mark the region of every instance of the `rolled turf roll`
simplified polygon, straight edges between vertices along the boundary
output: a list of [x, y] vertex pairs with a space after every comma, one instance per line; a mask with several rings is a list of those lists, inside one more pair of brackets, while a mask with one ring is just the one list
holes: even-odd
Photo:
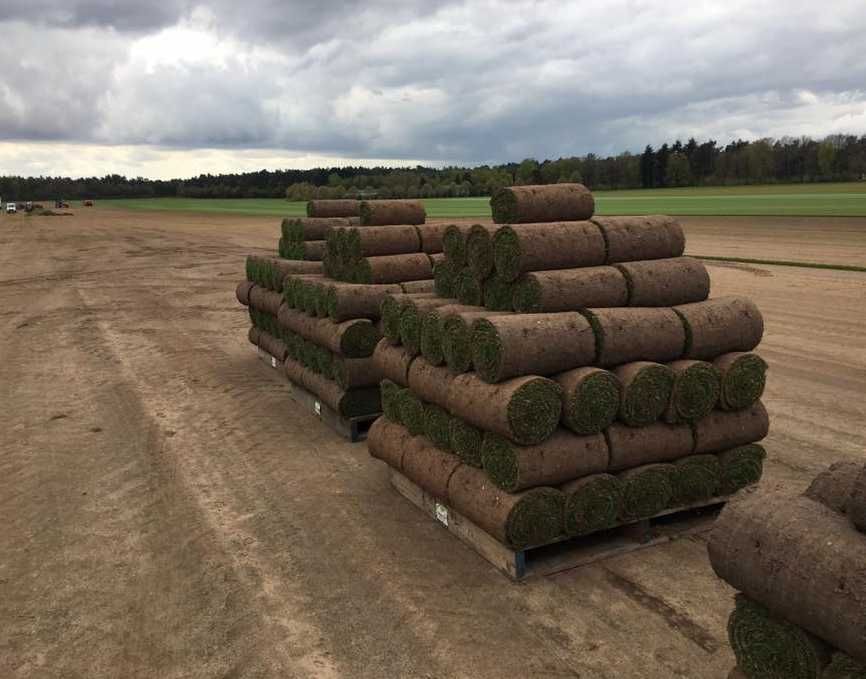
[[508, 315], [508, 312], [495, 312], [483, 310], [471, 312], [461, 312], [448, 315], [442, 322], [442, 348], [446, 363], [451, 372], [457, 374], [469, 371], [472, 367], [472, 323], [479, 318], [489, 318], [495, 316]]
[[735, 607], [729, 618], [727, 629], [731, 646], [737, 659], [738, 665], [749, 679], [818, 679], [825, 676], [823, 670], [830, 660], [831, 649], [822, 641], [796, 626], [778, 617], [773, 616], [766, 608], [741, 594], [735, 596]]
[[761, 441], [768, 434], [769, 426], [769, 416], [763, 404], [759, 400], [749, 408], [741, 411], [714, 411], [704, 418], [692, 424], [695, 436], [695, 453], [714, 453]]
[[421, 279], [423, 280], [406, 281], [399, 283], [400, 287], [403, 292], [408, 294], [427, 293], [435, 293], [435, 285], [433, 279]]
[[402, 471], [402, 462], [404, 454], [412, 438], [410, 433], [401, 425], [383, 417], [379, 417], [371, 426], [368, 432], [367, 439], [368, 451], [372, 457], [383, 461], [395, 470]]
[[272, 356], [279, 362], [285, 361], [287, 356], [287, 350], [284, 342], [265, 331], [260, 331], [258, 335], [258, 346]]
[[514, 376], [531, 374], [542, 375], [551, 375], [575, 368], [591, 365], [596, 357], [596, 344], [594, 332], [586, 318], [577, 311], [548, 314], [507, 315], [476, 319], [472, 326], [472, 362], [479, 376], [487, 382], [495, 383]]
[[377, 386], [382, 378], [382, 374], [379, 370], [375, 361], [372, 357], [362, 358], [344, 358], [335, 354], [332, 358], [331, 371], [334, 381], [344, 390], [355, 388]]
[[380, 392], [378, 387], [343, 390], [334, 382], [325, 378], [291, 359], [287, 359], [284, 364], [287, 377], [293, 382], [301, 386], [316, 396], [324, 403], [343, 417], [353, 417], [373, 414], [381, 412]]
[[409, 369], [414, 357], [402, 347], [392, 345], [383, 337], [377, 344], [371, 356], [378, 372], [384, 377], [403, 387], [407, 387]]
[[296, 274], [322, 274], [322, 270], [323, 266], [321, 262], [307, 261], [289, 261], [284, 259], [274, 258], [267, 258], [274, 272], [275, 280], [279, 280], [279, 286], [274, 286], [274, 290], [281, 291], [282, 287], [282, 281], [286, 276]]
[[283, 238], [290, 241], [326, 240], [329, 228], [347, 227], [360, 221], [356, 219], [352, 219], [344, 217], [309, 217], [305, 218], [286, 218], [282, 220], [281, 229]]
[[516, 549], [549, 543], [563, 535], [563, 516], [564, 496], [558, 489], [543, 487], [535, 488], [516, 494], [510, 494], [498, 488], [489, 480], [484, 472], [466, 465], [461, 465], [454, 471], [448, 484], [448, 494], [451, 507], [500, 541]]
[[443, 251], [447, 261], [455, 271], [467, 266], [466, 238], [472, 226], [463, 224], [458, 225], [452, 224], [447, 226], [443, 236]]
[[434, 293], [389, 293], [384, 298], [380, 306], [380, 315], [383, 323], [384, 335], [387, 340], [392, 344], [396, 345], [401, 343], [400, 328], [400, 321], [403, 310], [407, 304], [415, 300], [429, 300], [438, 299]]
[[564, 525], [566, 534], [570, 536], [584, 535], [615, 526], [621, 511], [622, 499], [622, 482], [615, 476], [604, 473], [598, 473], [574, 480], [559, 487], [565, 496]]
[[662, 307], [703, 301], [708, 298], [710, 290], [710, 278], [705, 266], [700, 261], [690, 257], [675, 257], [664, 259], [619, 263], [614, 265], [625, 277], [628, 289], [628, 306], [641, 307]]
[[675, 379], [675, 372], [666, 365], [645, 361], [641, 361], [622, 365], [615, 369], [614, 373], [622, 386], [620, 406], [617, 417], [625, 424], [635, 427], [645, 426], [657, 421], [667, 408], [670, 401]]
[[444, 408], [448, 409], [450, 404], [450, 392], [455, 378], [446, 368], [433, 366], [422, 358], [415, 358], [408, 367], [408, 387], [420, 398]]
[[662, 308], [612, 308], [608, 309], [587, 309], [583, 312], [595, 332], [597, 352], [594, 364], [603, 367], [619, 365], [636, 361], [651, 361], [664, 363], [682, 358], [686, 343], [686, 335], [683, 323], [674, 309]]
[[763, 462], [766, 457], [766, 452], [762, 445], [750, 444], [725, 451], [717, 455], [722, 467], [721, 482], [719, 492], [723, 495], [731, 495], [746, 487], [759, 481], [762, 475], [763, 467]]
[[437, 296], [421, 299], [416, 298], [406, 300], [401, 306], [399, 322], [400, 340], [405, 349], [413, 355], [418, 355], [421, 350], [421, 342], [423, 315], [425, 311], [447, 305], [451, 301]]
[[679, 223], [671, 217], [663, 216], [621, 216], [619, 217], [594, 217], [592, 220], [602, 232], [606, 245], [607, 256], [606, 263], [614, 263], [671, 258], [681, 256], [685, 248], [685, 236]]
[[831, 660], [821, 676], [821, 679], [866, 679], [866, 664], [858, 662], [846, 654], [838, 652], [832, 654]]
[[290, 274], [284, 278], [282, 295], [285, 302], [290, 308], [301, 310], [305, 302], [304, 296], [305, 292], [305, 284], [310, 281], [319, 281], [324, 279], [321, 274]]
[[381, 304], [387, 294], [401, 292], [399, 285], [364, 285], [340, 283], [332, 283], [327, 285], [323, 296], [325, 309], [329, 317], [336, 322], [358, 318], [379, 319]]
[[740, 669], [739, 667], [735, 666], [730, 672], [727, 676], [727, 679], [749, 679]]
[[464, 463], [477, 468], [482, 468], [482, 451], [484, 432], [456, 416], [452, 416], [450, 427], [450, 443], [451, 449]]
[[421, 251], [429, 254], [442, 253], [444, 249], [444, 239], [445, 233], [449, 225], [443, 224], [423, 224], [416, 227], [420, 239]]
[[780, 493], [756, 493], [737, 501], [728, 503], [719, 516], [710, 535], [708, 550], [712, 566], [719, 576], [745, 595], [773, 611], [775, 615], [806, 630], [862, 662], [866, 657], [866, 597], [863, 596], [866, 558], [866, 542], [845, 517], [808, 498]]
[[425, 310], [422, 315], [420, 351], [423, 357], [432, 365], [441, 365], [445, 361], [442, 344], [442, 336], [444, 331], [443, 324], [444, 320], [450, 313], [466, 311], [479, 311], [478, 307], [455, 304], [447, 304], [442, 306]]
[[252, 289], [255, 285], [255, 283], [250, 281], [245, 280], [238, 283], [236, 289], [236, 297], [239, 303], [248, 307], [250, 302], [249, 295]]
[[599, 266], [605, 263], [605, 242], [599, 229], [592, 222], [555, 222], [547, 224], [520, 224], [505, 226], [497, 230], [493, 238], [493, 254], [495, 267], [498, 277], [508, 281], [516, 281], [522, 273]]
[[453, 414], [486, 431], [497, 433], [520, 445], [530, 445], [540, 443], [550, 437], [556, 429], [561, 413], [561, 387], [550, 379], [534, 376], [517, 377], [498, 384], [487, 384], [471, 373], [455, 377], [448, 392], [448, 410]]
[[721, 378], [719, 370], [711, 363], [689, 360], [669, 362], [668, 367], [673, 371], [675, 378], [669, 404], [666, 413], [666, 420], [670, 422], [693, 422], [707, 416], [715, 407], [718, 402], [721, 390]]
[[826, 506], [840, 513], [846, 513], [848, 504], [853, 491], [856, 478], [863, 466], [849, 462], [835, 462], [815, 477], [805, 492], [805, 496]]
[[423, 423], [425, 436], [435, 447], [446, 451], [451, 452], [451, 417], [445, 409], [428, 402], [425, 406]]
[[402, 392], [405, 388], [398, 385], [387, 379], [383, 379], [380, 384], [380, 388], [382, 408], [384, 416], [390, 421], [395, 423], [402, 424], [399, 406]]
[[619, 519], [623, 521], [630, 521], [651, 517], [661, 512], [669, 506], [673, 494], [672, 477], [674, 469], [672, 464], [650, 464], [633, 468], [620, 473], [618, 477], [622, 484], [623, 496]]
[[321, 262], [325, 255], [325, 241], [302, 241], [292, 244], [288, 255], [284, 258], [292, 260], [301, 260]]
[[426, 219], [426, 212], [420, 200], [369, 200], [360, 202], [359, 211], [361, 224], [367, 226], [396, 225], [412, 225], [423, 224]]
[[648, 464], [672, 461], [693, 454], [694, 442], [692, 429], [687, 425], [673, 425], [662, 422], [658, 422], [642, 427], [631, 427], [618, 422], [613, 424], [605, 431], [610, 451], [610, 470], [617, 471]]
[[517, 280], [513, 289], [512, 301], [514, 310], [520, 313], [535, 313], [573, 311], [583, 308], [625, 307], [628, 302], [628, 292], [624, 276], [617, 268], [609, 266], [593, 266], [582, 268], [531, 272], [523, 275]]
[[493, 273], [493, 235], [498, 227], [491, 225], [474, 224], [466, 235], [466, 255], [467, 265], [478, 280], [484, 280]]
[[485, 470], [497, 486], [509, 492], [515, 492], [535, 486], [558, 485], [570, 480], [605, 471], [608, 467], [608, 448], [603, 435], [578, 436], [565, 429], [557, 429], [552, 436], [542, 443], [530, 446], [516, 446], [503, 437], [488, 432], [484, 436], [482, 448], [482, 463]]
[[255, 326], [250, 326], [248, 333], [248, 340], [252, 345], [258, 346], [261, 331], [262, 333], [261, 329]]
[[463, 305], [483, 306], [483, 281], [478, 278], [470, 268], [466, 267], [459, 271], [455, 276], [453, 285], [457, 300]]
[[718, 493], [721, 483], [721, 464], [716, 455], [693, 455], [678, 460], [674, 463], [671, 478], [673, 493], [671, 500], [671, 506], [676, 507], [715, 497]]
[[448, 483], [455, 470], [461, 465], [460, 459], [455, 455], [435, 448], [424, 436], [416, 436], [407, 442], [402, 461], [402, 471], [408, 478], [431, 495], [443, 502], [447, 503], [449, 500]]
[[399, 283], [409, 281], [431, 279], [433, 275], [431, 261], [428, 255], [423, 253], [406, 254], [376, 257], [368, 257], [360, 260], [355, 264], [354, 277], [356, 283], [377, 284]]
[[456, 298], [455, 282], [456, 276], [456, 271], [448, 261], [435, 263], [433, 268], [434, 290], [438, 296], [446, 298]]
[[860, 472], [855, 480], [853, 489], [847, 507], [847, 512], [854, 526], [861, 532], [866, 533], [866, 466]]
[[370, 256], [381, 256], [414, 253], [421, 251], [421, 241], [416, 227], [409, 225], [394, 225], [390, 226], [370, 227], [355, 227], [347, 230], [347, 253], [350, 258], [358, 258]]
[[586, 220], [593, 216], [595, 206], [592, 194], [584, 185], [577, 183], [562, 183], [558, 184], [504, 187], [493, 192], [490, 203], [494, 222], [500, 224]]
[[359, 215], [359, 211], [360, 201], [353, 199], [325, 199], [323, 200], [311, 200], [307, 202], [307, 216], [313, 218], [344, 218], [355, 217]]
[[513, 307], [513, 295], [516, 285], [510, 282], [505, 281], [494, 275], [486, 279], [482, 285], [482, 295], [484, 307], [489, 310], [496, 311], [511, 311]]
[[761, 398], [765, 387], [768, 364], [758, 354], [747, 352], [731, 352], [718, 357], [712, 363], [720, 373], [721, 387], [719, 406], [725, 410], [740, 410], [748, 407]]
[[622, 387], [618, 379], [613, 373], [599, 368], [583, 367], [560, 373], [552, 378], [563, 388], [563, 402], [562, 423], [576, 434], [586, 435], [598, 433], [610, 426], [614, 420], [620, 407]]
[[277, 315], [283, 302], [283, 298], [281, 294], [267, 289], [260, 286], [256, 286], [250, 289], [249, 298], [249, 306], [254, 309], [260, 311], [273, 315]]
[[764, 327], [762, 315], [751, 300], [738, 297], [722, 297], [696, 303], [676, 306], [674, 310], [682, 319], [686, 333], [686, 343], [683, 358], [710, 360], [728, 352], [748, 352], [755, 348], [761, 340]]
[[303, 337], [347, 358], [363, 358], [371, 355], [380, 337], [377, 328], [368, 319], [357, 319], [336, 324], [329, 319], [312, 318], [296, 310], [290, 309], [284, 305], [279, 310], [278, 319], [281, 325]]
[[400, 392], [397, 398], [401, 422], [409, 431], [414, 436], [418, 436], [424, 434], [424, 415], [425, 403], [409, 390], [407, 389]]

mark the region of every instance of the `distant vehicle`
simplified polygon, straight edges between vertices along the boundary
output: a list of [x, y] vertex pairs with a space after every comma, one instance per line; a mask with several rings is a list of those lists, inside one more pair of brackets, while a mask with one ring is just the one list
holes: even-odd
[[92, 200], [85, 200], [84, 202], [83, 200], [83, 205], [86, 207], [93, 207], [94, 204]]
[[16, 204], [12, 202], [8, 202], [6, 205], [6, 212], [9, 213], [15, 213], [17, 212], [17, 208]]
[[69, 208], [69, 204], [65, 202], [61, 199], [59, 199], [55, 201], [55, 208]]

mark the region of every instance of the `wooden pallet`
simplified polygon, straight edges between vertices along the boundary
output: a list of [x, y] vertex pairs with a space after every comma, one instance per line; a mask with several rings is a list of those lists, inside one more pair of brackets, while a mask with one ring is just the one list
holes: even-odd
[[282, 363], [276, 358], [261, 348], [256, 347], [257, 354], [265, 364], [278, 371], [285, 380], [292, 398], [306, 407], [315, 415], [341, 436], [352, 442], [365, 440], [372, 423], [379, 417], [381, 413], [352, 417], [348, 418], [341, 415], [304, 388], [288, 380], [283, 371]]
[[576, 568], [681, 537], [708, 531], [728, 497], [715, 497], [695, 504], [667, 510], [649, 518], [587, 536], [563, 539], [547, 544], [516, 551], [503, 544], [470, 520], [436, 499], [398, 471], [391, 469], [391, 485], [406, 499], [436, 520], [495, 567], [513, 580], [521, 580], [529, 576], [548, 575]]

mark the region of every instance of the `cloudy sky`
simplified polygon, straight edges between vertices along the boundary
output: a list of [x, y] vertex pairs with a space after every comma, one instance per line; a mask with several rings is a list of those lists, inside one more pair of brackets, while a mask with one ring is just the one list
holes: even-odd
[[729, 140], [767, 136], [866, 133], [866, 4], [861, 0], [764, 0], [703, 2], [543, 0], [209, 0], [0, 0], [0, 174], [137, 175], [168, 178], [212, 172], [354, 163], [477, 163], [632, 150], [678, 138]]

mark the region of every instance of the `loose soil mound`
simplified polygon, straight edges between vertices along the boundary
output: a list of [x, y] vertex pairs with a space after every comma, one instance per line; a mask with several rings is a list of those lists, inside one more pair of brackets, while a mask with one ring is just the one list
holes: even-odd
[[659, 513], [669, 506], [673, 496], [672, 477], [674, 470], [673, 464], [652, 464], [630, 469], [617, 475], [623, 486], [623, 499], [620, 515], [620, 519], [624, 521], [632, 521], [653, 516]]
[[714, 359], [713, 364], [720, 373], [720, 395], [719, 406], [725, 410], [741, 410], [747, 408], [760, 399], [764, 391], [766, 380], [767, 363], [757, 354], [745, 352], [731, 352]]
[[367, 226], [394, 225], [414, 225], [423, 224], [426, 219], [426, 213], [422, 203], [416, 200], [372, 200], [361, 202], [359, 208], [361, 224]]
[[564, 183], [560, 184], [504, 187], [494, 192], [490, 202], [494, 222], [499, 224], [586, 220], [592, 217], [595, 207], [593, 195], [584, 185], [577, 183]]
[[547, 224], [521, 224], [503, 227], [497, 230], [493, 239], [493, 258], [497, 275], [504, 280], [513, 281], [526, 272], [598, 266], [605, 263], [605, 242], [599, 229], [592, 222], [558, 222]]
[[837, 462], [830, 465], [828, 469], [817, 475], [805, 492], [805, 496], [822, 504], [840, 513], [846, 513], [848, 504], [852, 494], [857, 476], [863, 467], [857, 464], [848, 462]]
[[601, 473], [592, 475], [569, 482], [560, 487], [566, 498], [564, 522], [565, 531], [570, 536], [584, 535], [616, 526], [621, 511], [623, 495], [622, 483], [616, 476]]
[[606, 430], [610, 453], [610, 470], [617, 471], [648, 464], [675, 460], [691, 454], [694, 447], [694, 440], [691, 428], [687, 425], [672, 425], [660, 422], [643, 427], [631, 427], [616, 422]]
[[402, 462], [404, 454], [412, 438], [408, 431], [404, 427], [381, 416], [373, 424], [368, 431], [367, 440], [368, 451], [372, 457], [383, 461], [391, 467], [399, 471], [402, 470]]
[[752, 444], [735, 448], [721, 453], [717, 456], [722, 466], [722, 474], [720, 488], [720, 494], [725, 495], [733, 494], [746, 487], [759, 481], [762, 475], [763, 467], [763, 462], [766, 457], [765, 449], [761, 445]]
[[767, 435], [769, 428], [769, 419], [768, 414], [763, 404], [759, 401], [749, 408], [741, 411], [726, 412], [722, 411], [714, 411], [701, 420], [693, 424], [695, 435], [695, 453], [717, 453], [740, 446], [761, 441]]
[[688, 257], [676, 257], [665, 259], [623, 263], [614, 265], [625, 277], [628, 289], [628, 305], [636, 307], [663, 307], [703, 301], [708, 298], [710, 290], [710, 278], [705, 266], [698, 260]]
[[637, 361], [651, 361], [664, 363], [682, 358], [686, 345], [686, 334], [679, 316], [674, 310], [665, 308], [619, 308], [615, 309], [588, 309], [583, 312], [589, 321], [596, 335], [597, 354], [595, 364], [604, 367], [614, 366]]
[[692, 422], [702, 419], [712, 412], [719, 400], [721, 389], [721, 378], [719, 370], [712, 364], [701, 361], [681, 360], [668, 364], [675, 376], [675, 380], [666, 417], [668, 422]]
[[638, 427], [645, 426], [657, 421], [669, 405], [675, 380], [675, 373], [670, 367], [661, 364], [649, 362], [635, 362], [618, 367], [614, 372], [622, 387], [622, 398], [618, 414], [620, 420], [629, 426]]
[[392, 345], [383, 337], [377, 344], [372, 355], [372, 358], [377, 370], [381, 376], [403, 387], [408, 386], [408, 375], [410, 366], [413, 361], [413, 356], [401, 347]]
[[315, 217], [324, 218], [355, 217], [359, 215], [360, 201], [352, 199], [329, 199], [327, 200], [311, 200], [307, 202], [307, 216], [313, 218]]
[[600, 368], [584, 367], [565, 372], [552, 377], [563, 388], [563, 411], [562, 418], [563, 424], [577, 434], [586, 435], [598, 433], [607, 428], [614, 420], [620, 406], [622, 386], [614, 374]]
[[602, 232], [605, 240], [607, 253], [606, 263], [630, 262], [643, 260], [662, 259], [681, 256], [685, 248], [685, 237], [681, 227], [674, 219], [666, 216], [628, 216], [624, 217], [596, 217], [592, 220]]
[[519, 313], [535, 313], [573, 311], [584, 308], [622, 307], [628, 305], [628, 290], [624, 276], [617, 268], [608, 266], [598, 266], [575, 269], [565, 269], [554, 271], [543, 271], [527, 273], [518, 280], [513, 289], [512, 300], [514, 310]]
[[710, 360], [730, 352], [747, 352], [753, 350], [759, 343], [762, 337], [764, 327], [762, 315], [750, 299], [735, 297], [723, 297], [702, 302], [677, 306], [673, 309], [682, 318], [686, 331], [686, 345], [683, 358]]

